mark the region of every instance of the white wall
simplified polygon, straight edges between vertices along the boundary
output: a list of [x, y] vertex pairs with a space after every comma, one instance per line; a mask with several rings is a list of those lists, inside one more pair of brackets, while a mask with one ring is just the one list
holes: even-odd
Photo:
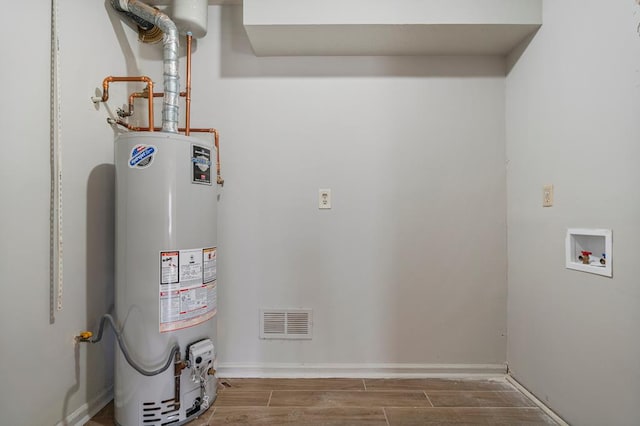
[[[241, 8], [212, 6], [210, 35], [199, 42], [194, 56], [193, 126], [218, 127], [222, 134], [223, 171], [227, 181], [220, 202], [220, 345], [220, 364], [324, 363], [455, 364], [505, 364], [506, 262], [504, 140], [504, 63], [498, 58], [254, 58], [241, 25]], [[106, 75], [148, 75], [161, 82], [159, 46], [139, 45], [134, 34], [102, 3], [68, 0], [60, 2], [62, 100], [63, 106], [65, 283], [64, 308], [49, 325], [49, 11], [18, 2], [3, 20], [2, 35], [16, 42], [7, 44], [9, 61], [3, 61], [0, 76], [7, 84], [2, 110], [5, 146], [0, 167], [4, 208], [0, 211], [2, 255], [0, 259], [4, 295], [0, 319], [3, 371], [1, 407], [4, 422], [13, 425], [50, 425], [68, 417], [79, 419], [109, 392], [112, 381], [112, 340], [93, 346], [74, 347], [73, 336], [80, 330], [93, 327], [113, 302], [113, 131], [104, 121], [138, 86], [113, 86], [108, 110], [89, 101]], [[314, 340], [303, 342], [267, 342], [258, 340], [258, 308], [296, 306], [314, 308]], [[332, 187], [334, 208], [327, 212], [317, 210], [317, 189]]]
[[[543, 26], [507, 77], [508, 239], [509, 254], [508, 361], [513, 375], [570, 423], [578, 425], [640, 425], [640, 341], [637, 334], [640, 321], [640, 289], [637, 270], [637, 250], [640, 237], [640, 198], [638, 194], [640, 145], [640, 40], [636, 31], [640, 18], [640, 7], [632, 0], [609, 2], [586, 2], [557, 0], [545, 2]], [[613, 228], [613, 279], [564, 269], [564, 237], [568, 227]], [[542, 209], [542, 184], [551, 183], [555, 185], [555, 207]]]
[[59, 17], [61, 58], [63, 172], [64, 176], [64, 283], [63, 310], [56, 313], [56, 322], [49, 325], [49, 112], [50, 6], [36, 7], [31, 3], [17, 2], [2, 19], [3, 57], [0, 77], [3, 82], [3, 100], [1, 108], [3, 154], [0, 158], [1, 197], [3, 207], [0, 211], [1, 249], [0, 264], [3, 304], [0, 314], [0, 344], [3, 364], [0, 398], [1, 424], [21, 426], [52, 425], [65, 418], [78, 420], [108, 396], [112, 382], [112, 340], [108, 335], [101, 345], [77, 347], [73, 338], [79, 331], [96, 326], [98, 318], [113, 304], [113, 132], [106, 124], [104, 110], [97, 112], [90, 100], [107, 74], [126, 74], [125, 61], [117, 40], [119, 21], [111, 22], [102, 3], [75, 1], [60, 1]]
[[[194, 120], [220, 127], [226, 183], [220, 206], [220, 307], [219, 328], [221, 368], [232, 364], [337, 364], [341, 363], [502, 364], [505, 360], [506, 259], [504, 137], [504, 64], [500, 58], [339, 57], [255, 58], [241, 24], [241, 8], [212, 9], [210, 33], [200, 44], [194, 58]], [[306, 307], [314, 310], [314, 340], [302, 342], [262, 341], [258, 339], [260, 308]], [[332, 188], [333, 208], [326, 212], [317, 209], [317, 188]]]
[[[55, 395], [56, 381], [48, 381], [43, 374], [47, 370], [65, 370], [61, 375], [67, 385], [73, 384], [73, 347], [68, 341], [63, 342], [66, 336], [56, 327], [49, 327], [48, 268], [49, 244], [47, 239], [49, 224], [48, 126], [48, 61], [49, 43], [46, 37], [35, 37], [3, 46], [3, 65], [0, 69], [4, 92], [0, 118], [4, 130], [0, 171], [2, 208], [0, 214], [1, 279], [4, 303], [0, 313], [0, 340], [3, 377], [0, 410], [4, 416], [8, 413], [8, 423], [25, 425], [29, 423], [17, 420], [20, 413], [28, 411], [33, 400], [43, 407], [42, 413], [36, 413], [33, 424], [43, 424], [57, 418], [58, 414], [51, 406], [55, 404], [61, 407], [65, 396], [64, 390]], [[32, 25], [48, 27], [48, 10], [44, 8], [31, 16]], [[3, 18], [2, 35], [3, 40], [10, 34], [19, 34], [18, 19], [8, 22]], [[34, 54], [23, 70], [17, 61], [7, 68], [7, 58], [19, 58], [25, 50]], [[42, 347], [54, 347], [48, 360], [42, 356]], [[30, 99], [43, 98], [42, 106], [29, 107]], [[18, 17], [21, 9], [26, 12], [26, 7], [17, 4]], [[8, 398], [11, 394], [24, 396], [20, 399]]]

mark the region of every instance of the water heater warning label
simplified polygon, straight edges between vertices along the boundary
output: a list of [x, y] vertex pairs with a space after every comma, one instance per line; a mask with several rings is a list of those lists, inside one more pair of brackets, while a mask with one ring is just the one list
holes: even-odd
[[160, 285], [159, 290], [160, 332], [166, 332], [191, 327], [201, 323], [215, 316], [217, 308], [216, 267], [216, 248], [202, 248], [174, 251], [166, 251], [160, 252]]
[[179, 282], [178, 266], [179, 264], [179, 251], [173, 251], [171, 252], [161, 252], [161, 284], [170, 284]]
[[211, 149], [197, 145], [192, 145], [192, 154], [191, 158], [192, 168], [192, 183], [204, 184], [211, 185]]
[[208, 283], [216, 280], [217, 276], [217, 269], [216, 248], [208, 248], [203, 250], [204, 254], [203, 273], [203, 279], [204, 283]]

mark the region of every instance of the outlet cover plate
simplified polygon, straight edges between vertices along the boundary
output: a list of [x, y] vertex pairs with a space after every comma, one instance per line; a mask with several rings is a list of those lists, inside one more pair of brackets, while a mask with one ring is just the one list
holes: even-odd
[[331, 209], [331, 189], [325, 188], [327, 189], [319, 189], [318, 208], [321, 209]]
[[552, 207], [554, 199], [553, 186], [552, 184], [546, 184], [548, 185], [543, 185], [543, 207]]

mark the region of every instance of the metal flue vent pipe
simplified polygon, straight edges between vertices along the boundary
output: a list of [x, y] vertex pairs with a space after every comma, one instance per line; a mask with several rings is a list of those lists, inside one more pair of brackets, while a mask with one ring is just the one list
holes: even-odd
[[151, 22], [149, 22], [131, 13], [121, 9], [120, 4], [120, 0], [111, 0], [112, 7], [128, 20], [129, 20], [131, 24], [140, 28], [145, 31], [150, 31], [156, 26]]
[[174, 22], [164, 13], [148, 5], [137, 0], [119, 0], [112, 2], [113, 7], [120, 12], [128, 12], [140, 18], [145, 21], [153, 23], [164, 33], [163, 41], [164, 93], [164, 100], [162, 114], [162, 132], [178, 133], [179, 94], [178, 55], [179, 42], [178, 37], [178, 30]]

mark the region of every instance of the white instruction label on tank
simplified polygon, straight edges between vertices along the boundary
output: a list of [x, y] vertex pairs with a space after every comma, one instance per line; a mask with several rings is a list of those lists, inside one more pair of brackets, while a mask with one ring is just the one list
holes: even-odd
[[180, 261], [179, 265], [180, 271], [180, 282], [187, 285], [190, 283], [197, 285], [203, 283], [203, 249], [198, 249], [196, 250], [180, 250]]
[[159, 317], [160, 332], [166, 332], [191, 327], [201, 323], [211, 318], [217, 313], [216, 262], [216, 247], [173, 251], [160, 251], [160, 256]]
[[204, 248], [203, 279], [204, 283], [209, 283], [216, 280], [217, 276], [217, 258], [216, 247], [212, 248]]

